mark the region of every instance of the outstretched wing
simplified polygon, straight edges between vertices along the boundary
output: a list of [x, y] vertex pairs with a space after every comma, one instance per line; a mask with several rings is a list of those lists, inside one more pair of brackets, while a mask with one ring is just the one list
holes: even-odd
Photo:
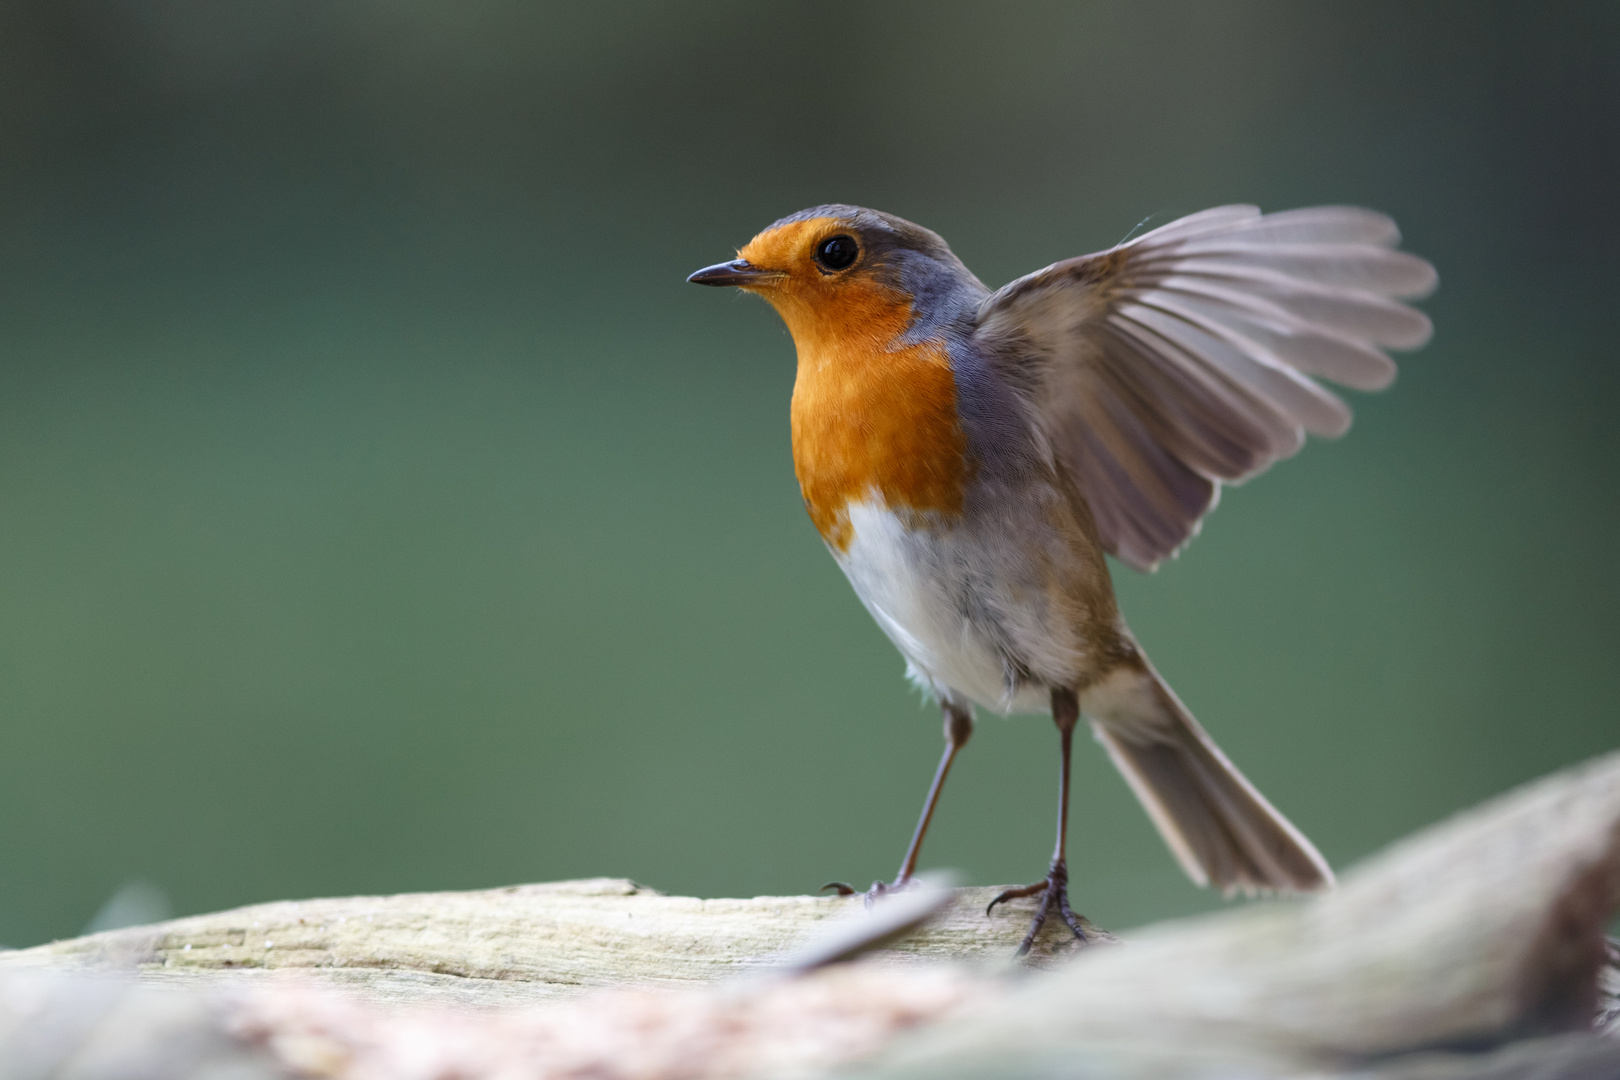
[[1396, 301], [1431, 292], [1438, 278], [1427, 261], [1394, 249], [1400, 234], [1389, 217], [1356, 207], [1322, 207], [1262, 215], [1255, 206], [1218, 207], [1183, 218], [1108, 251], [1067, 260], [1012, 282], [985, 299], [977, 315], [975, 339], [1027, 401], [1040, 429], [1089, 502], [1106, 550], [1137, 568], [1149, 569], [1189, 540], [1217, 499], [1220, 483], [1241, 481], [1300, 449], [1306, 433], [1335, 437], [1349, 428], [1350, 409], [1312, 377], [1363, 390], [1381, 389], [1392, 381], [1396, 366], [1382, 350], [1418, 348], [1433, 329], [1426, 315]]

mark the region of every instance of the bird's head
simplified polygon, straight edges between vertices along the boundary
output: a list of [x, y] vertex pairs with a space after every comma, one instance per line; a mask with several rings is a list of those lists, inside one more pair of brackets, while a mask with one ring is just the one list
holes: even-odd
[[838, 341], [881, 339], [883, 345], [899, 334], [956, 312], [955, 299], [983, 295], [983, 288], [936, 233], [891, 215], [853, 206], [827, 205], [805, 210], [775, 222], [738, 251], [738, 258], [697, 271], [687, 279], [698, 284], [738, 287], [766, 298], [783, 318], [801, 351]]

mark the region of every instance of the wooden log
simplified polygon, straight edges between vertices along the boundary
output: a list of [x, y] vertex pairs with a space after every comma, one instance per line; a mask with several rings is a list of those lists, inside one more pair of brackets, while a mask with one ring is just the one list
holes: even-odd
[[1351, 873], [1337, 892], [1306, 903], [1261, 905], [1127, 936], [1130, 948], [1097, 951], [1028, 984], [971, 1016], [889, 1053], [883, 1075], [934, 1076], [1021, 1061], [1029, 1063], [1132, 1060], [1134, 1069], [1107, 1075], [1175, 1076], [1192, 1069], [1186, 1057], [1322, 1072], [1411, 1052], [1458, 1047], [1489, 1047], [1531, 1036], [1590, 1030], [1599, 1009], [1599, 977], [1610, 956], [1604, 925], [1620, 904], [1620, 753], [1545, 779], [1402, 842]]
[[[300, 975], [317, 984], [340, 987], [367, 1000], [396, 1004], [443, 1002], [481, 1006], [530, 1004], [618, 984], [673, 988], [702, 984], [779, 965], [837, 919], [861, 913], [862, 899], [806, 896], [710, 899], [668, 896], [625, 879], [602, 878], [454, 893], [431, 893], [275, 902], [62, 941], [0, 955], [0, 969], [43, 968], [55, 971], [127, 971], [152, 984], [241, 983], [270, 976]], [[875, 955], [883, 961], [904, 964], [931, 960], [1006, 961], [1027, 928], [1034, 901], [1015, 901], [984, 914], [997, 888], [957, 889], [955, 900], [935, 921]], [[1038, 961], [1075, 951], [1069, 931], [1052, 925], [1042, 934]], [[1113, 942], [1116, 938], [1085, 922], [1096, 942]]]
[[[966, 890], [937, 925], [860, 961], [798, 976], [768, 965], [860, 902], [800, 897], [717, 902], [658, 896], [625, 882], [604, 881], [449, 894], [266, 905], [0, 955], [0, 1062], [31, 1054], [55, 1078], [206, 1075], [232, 1052], [250, 1075], [418, 1078], [859, 1076], [873, 1078], [1080, 1075], [1099, 1078], [1326, 1077], [1401, 1080], [1620, 1077], [1620, 1039], [1594, 1034], [1594, 1017], [1615, 1004], [1599, 996], [1607, 954], [1603, 927], [1620, 899], [1620, 753], [1554, 776], [1425, 832], [1351, 872], [1339, 893], [1307, 902], [1261, 904], [1126, 935], [1127, 946], [1082, 949], [1038, 971], [1005, 962], [1028, 911], [983, 918], [987, 890]], [[121, 1060], [105, 1047], [119, 1046], [146, 1071], [82, 1071], [78, 1062]], [[120, 982], [94, 982], [91, 972], [126, 971]]]

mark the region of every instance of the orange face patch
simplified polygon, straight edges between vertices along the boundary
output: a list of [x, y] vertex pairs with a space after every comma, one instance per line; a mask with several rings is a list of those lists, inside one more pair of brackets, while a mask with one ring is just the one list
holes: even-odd
[[965, 441], [957, 413], [955, 385], [944, 346], [934, 343], [896, 345], [911, 320], [910, 298], [873, 278], [859, 262], [848, 271], [825, 275], [810, 258], [818, 243], [839, 232], [851, 231], [835, 218], [820, 218], [788, 225], [763, 233], [738, 253], [753, 266], [782, 272], [782, 276], [749, 288], [769, 300], [786, 322], [798, 352], [798, 370], [792, 401], [792, 433], [795, 468], [811, 519], [824, 539], [838, 551], [846, 550], [853, 536], [847, 505], [874, 494], [891, 509], [951, 517], [960, 514], [969, 472]]

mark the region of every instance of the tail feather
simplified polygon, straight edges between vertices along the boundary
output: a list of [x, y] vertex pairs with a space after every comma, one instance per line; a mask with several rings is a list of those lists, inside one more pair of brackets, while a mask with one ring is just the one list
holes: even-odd
[[1334, 887], [1332, 870], [1310, 842], [1260, 794], [1219, 749], [1157, 673], [1148, 668], [1118, 671], [1082, 695], [1081, 704], [1097, 735], [1187, 874], [1200, 885], [1213, 885], [1227, 892], [1314, 892]]

